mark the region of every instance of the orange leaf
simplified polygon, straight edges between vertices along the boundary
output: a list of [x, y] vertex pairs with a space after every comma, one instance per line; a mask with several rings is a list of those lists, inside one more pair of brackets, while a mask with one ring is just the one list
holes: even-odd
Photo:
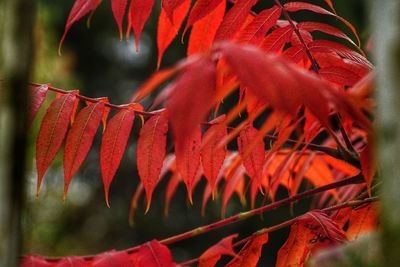
[[268, 233], [256, 236], [246, 243], [245, 245], [240, 251], [237, 257], [235, 258], [225, 266], [229, 267], [256, 267], [258, 262], [261, 255], [263, 245], [267, 243], [268, 241]]
[[92, 145], [94, 137], [100, 124], [104, 110], [104, 102], [96, 102], [98, 103], [91, 104], [81, 110], [78, 115], [67, 136], [64, 152], [64, 200], [65, 200], [69, 185], [74, 175], [78, 170], [85, 159]]
[[146, 191], [147, 201], [146, 213], [149, 210], [153, 191], [158, 182], [161, 169], [163, 165], [163, 161], [165, 156], [167, 131], [168, 131], [168, 119], [166, 113], [164, 112], [159, 115], [152, 116], [143, 126], [141, 130], [137, 145], [137, 166], [140, 178]]
[[[189, 56], [196, 53], [202, 52], [206, 52], [210, 48], [212, 44], [217, 30], [222, 21], [224, 14], [226, 6], [226, 2], [218, 0], [220, 3], [210, 14], [195, 22], [191, 31], [187, 51], [187, 55]], [[198, 3], [202, 1], [197, 1], [193, 9], [194, 9]], [[208, 2], [207, 0], [202, 2]]]
[[171, 43], [176, 36], [182, 24], [184, 19], [188, 13], [191, 1], [190, 0], [186, 0], [183, 4], [178, 7], [173, 14], [172, 21], [168, 18], [167, 14], [163, 7], [161, 11], [158, 22], [157, 42], [158, 52], [158, 56], [157, 65], [159, 68], [161, 61], [162, 57], [164, 53], [167, 48]]
[[211, 247], [208, 249], [200, 256], [199, 261], [199, 267], [211, 267], [215, 266], [215, 265], [221, 257], [222, 255], [226, 255], [235, 256], [236, 254], [233, 249], [232, 245], [233, 239], [237, 237], [239, 235], [237, 234], [233, 234], [229, 236], [224, 238], [216, 244]]
[[37, 186], [37, 194], [39, 194], [41, 182], [44, 175], [49, 166], [56, 156], [61, 146], [68, 128], [68, 126], [74, 106], [76, 98], [76, 93], [68, 93], [70, 94], [65, 94], [53, 101], [47, 110], [40, 127], [36, 145], [36, 166], [38, 175]]
[[353, 240], [357, 239], [360, 235], [376, 230], [378, 225], [378, 203], [372, 203], [363, 206], [352, 210], [349, 220], [349, 225], [346, 234], [349, 240]]
[[367, 184], [367, 187], [370, 194], [370, 190], [373, 180], [373, 178], [376, 172], [376, 166], [374, 148], [374, 144], [372, 138], [368, 137], [369, 141], [366, 146], [360, 154], [360, 161], [362, 173]]
[[134, 119], [134, 111], [130, 109], [122, 109], [111, 119], [109, 121], [106, 129], [103, 135], [101, 144], [100, 155], [100, 166], [104, 185], [105, 193], [105, 197], [107, 205], [109, 207], [108, 194], [110, 185], [117, 170], [124, 153], [129, 138], [133, 123]]
[[173, 267], [174, 265], [172, 260], [172, 256], [170, 250], [164, 245], [163, 245], [156, 240], [151, 241], [146, 243], [141, 246], [138, 252], [137, 259], [136, 267]]

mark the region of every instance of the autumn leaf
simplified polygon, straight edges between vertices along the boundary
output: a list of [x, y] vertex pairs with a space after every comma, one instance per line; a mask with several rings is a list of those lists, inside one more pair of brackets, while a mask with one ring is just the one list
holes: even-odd
[[38, 175], [37, 186], [37, 196], [39, 193], [42, 179], [46, 171], [56, 156], [61, 146], [68, 128], [68, 124], [69, 124], [75, 103], [77, 91], [72, 93], [65, 94], [54, 100], [47, 110], [41, 124], [36, 144], [36, 166]]
[[249, 240], [240, 251], [238, 254], [239, 255], [230, 261], [226, 266], [227, 267], [256, 267], [261, 255], [263, 245], [267, 243], [268, 241], [268, 233], [264, 234], [258, 235]]
[[59, 267], [72, 267], [70, 266], [77, 267], [87, 267], [87, 261], [86, 261], [82, 258], [75, 256], [71, 256], [63, 258], [61, 260], [57, 262], [56, 266]]
[[66, 198], [68, 188], [73, 176], [78, 170], [85, 159], [92, 145], [94, 137], [100, 124], [105, 107], [103, 102], [98, 102], [96, 103], [92, 103], [80, 111], [75, 121], [67, 135], [64, 152], [64, 201]]
[[48, 262], [42, 257], [41, 256], [25, 255], [25, 257], [24, 255], [20, 264], [20, 267], [49, 267], [53, 266], [52, 264]]
[[215, 41], [220, 41], [225, 40], [232, 39], [237, 32], [246, 21], [248, 14], [252, 7], [258, 0], [238, 0], [225, 16], [221, 24], [218, 29], [215, 37]]
[[174, 21], [173, 17], [174, 13], [185, 1], [186, 0], [163, 0], [162, 3], [162, 7], [165, 12], [167, 16], [173, 24], [174, 26]]
[[177, 168], [186, 186], [190, 203], [192, 203], [192, 192], [195, 181], [196, 175], [200, 164], [201, 134], [201, 130], [199, 125], [190, 135], [183, 139], [175, 141], [175, 151]]
[[47, 93], [48, 89], [48, 85], [47, 84], [43, 84], [43, 85], [34, 86], [30, 86], [30, 94], [31, 98], [30, 100], [31, 102], [29, 108], [30, 106], [30, 111], [28, 117], [28, 126], [31, 126], [32, 123], [44, 101], [46, 98]]
[[122, 159], [129, 138], [133, 123], [134, 119], [134, 110], [128, 108], [124, 108], [117, 113], [114, 117], [109, 120], [107, 127], [103, 135], [101, 144], [100, 155], [100, 167], [104, 184], [106, 204], [109, 206], [108, 195], [110, 185]]
[[220, 146], [219, 143], [227, 134], [227, 129], [225, 125], [214, 124], [205, 132], [203, 136], [203, 140], [207, 140], [208, 138], [212, 139], [201, 147], [201, 160], [205, 176], [211, 188], [212, 192], [215, 192], [216, 183], [218, 175], [226, 156], [226, 146]]
[[101, 2], [101, 0], [76, 0], [69, 14], [69, 15], [65, 28], [63, 35], [59, 44], [59, 54], [61, 54], [61, 47], [69, 30], [70, 30], [71, 26], [84, 16], [88, 14], [90, 12], [96, 9]]
[[[200, 52], [204, 52], [208, 51], [212, 44], [216, 33], [218, 28], [222, 21], [224, 14], [226, 6], [226, 2], [218, 0], [219, 4], [211, 13], [204, 17], [194, 23], [190, 35], [187, 50], [187, 55], [189, 56]], [[210, 0], [206, 0], [202, 2], [206, 2]], [[199, 4], [199, 1], [195, 2]], [[193, 9], [197, 6], [195, 5]]]
[[377, 230], [378, 224], [379, 208], [377, 203], [371, 203], [351, 210], [351, 214], [349, 218], [349, 222], [346, 234], [349, 240], [355, 240], [360, 236], [367, 233]]
[[229, 236], [224, 238], [216, 244], [208, 249], [200, 256], [199, 261], [199, 267], [214, 267], [215, 265], [221, 257], [222, 255], [226, 255], [235, 256], [236, 254], [233, 249], [232, 245], [233, 239], [234, 239], [239, 235], [237, 234], [233, 234]]
[[132, 27], [135, 37], [136, 51], [140, 50], [139, 49], [139, 42], [142, 30], [143, 30], [144, 26], [150, 15], [154, 4], [154, 0], [145, 0], [147, 1], [139, 0], [131, 0], [131, 1], [128, 13], [128, 34], [131, 26]]
[[170, 250], [166, 246], [161, 244], [157, 240], [153, 240], [146, 243], [141, 246], [138, 252], [137, 259], [136, 267], [173, 267], [174, 265], [172, 260], [172, 256]]
[[[225, 1], [221, 0], [197, 0], [191, 10], [184, 32], [185, 33], [190, 26], [201, 20], [205, 21], [209, 21], [209, 19], [205, 19], [203, 18], [215, 16], [211, 13], [216, 13], [216, 10], [222, 9], [222, 5], [224, 7], [222, 13], [222, 18], [224, 13], [226, 4]], [[215, 27], [215, 31], [217, 29], [219, 25]], [[210, 27], [211, 31], [214, 27]]]
[[146, 191], [147, 201], [146, 213], [149, 210], [151, 202], [152, 195], [154, 188], [157, 184], [165, 155], [166, 145], [166, 141], [168, 126], [168, 119], [166, 113], [164, 112], [159, 115], [152, 116], [142, 127], [138, 141], [137, 148], [137, 166], [140, 178]]
[[128, 0], [112, 0], [111, 3], [112, 11], [118, 27], [120, 35], [120, 39], [122, 40], [123, 33], [122, 28], [122, 24], [126, 8]]
[[185, 0], [173, 13], [172, 20], [168, 18], [168, 16], [164, 8], [161, 11], [158, 22], [157, 35], [158, 58], [157, 62], [157, 66], [160, 67], [162, 57], [165, 51], [177, 35], [180, 28], [189, 10], [191, 1], [189, 0]]

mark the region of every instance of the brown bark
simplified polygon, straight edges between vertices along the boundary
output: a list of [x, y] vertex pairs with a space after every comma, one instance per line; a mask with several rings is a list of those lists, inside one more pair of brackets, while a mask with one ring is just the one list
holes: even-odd
[[30, 79], [33, 48], [33, 42], [32, 38], [36, 0], [5, 0], [0, 4], [1, 34], [1, 48], [0, 65], [1, 71], [0, 98], [0, 266], [18, 266], [21, 249], [21, 215], [23, 207], [26, 161], [27, 123], [26, 123], [28, 104], [28, 83]]

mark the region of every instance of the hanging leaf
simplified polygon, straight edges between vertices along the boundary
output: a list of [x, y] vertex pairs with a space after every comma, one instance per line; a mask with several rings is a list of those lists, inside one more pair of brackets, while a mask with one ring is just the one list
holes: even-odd
[[162, 57], [165, 51], [177, 35], [180, 28], [189, 10], [191, 1], [187, 0], [177, 8], [174, 13], [171, 21], [168, 17], [165, 10], [163, 8], [161, 11], [158, 22], [157, 35], [158, 58], [157, 63], [158, 69], [160, 66]]
[[[181, 74], [168, 89], [171, 92], [167, 101], [167, 108], [169, 111], [170, 119], [174, 140], [177, 143], [181, 143], [192, 134], [194, 130], [199, 124], [205, 120], [214, 102], [215, 87], [216, 79], [216, 70], [215, 63], [208, 57], [204, 56], [190, 64], [183, 70]], [[190, 99], [196, 99], [196, 101], [187, 101]]]
[[76, 92], [73, 93], [65, 94], [53, 101], [47, 110], [41, 124], [36, 144], [36, 165], [38, 177], [37, 184], [37, 196], [39, 193], [42, 179], [46, 171], [56, 156], [62, 144], [70, 121], [74, 106], [76, 97]]
[[377, 203], [370, 203], [352, 210], [349, 219], [349, 225], [346, 232], [347, 237], [351, 240], [355, 240], [360, 236], [367, 233], [377, 230], [378, 225], [379, 211]]
[[[226, 2], [218, 0], [219, 4], [210, 14], [198, 20], [194, 23], [190, 34], [189, 41], [187, 49], [187, 55], [189, 56], [196, 53], [208, 51], [212, 44], [217, 30], [222, 21], [224, 14], [226, 6]], [[197, 0], [196, 4], [200, 2]], [[193, 9], [197, 6], [195, 5]], [[205, 2], [210, 1], [206, 0]]]
[[172, 260], [172, 256], [170, 250], [164, 245], [163, 245], [156, 240], [151, 241], [146, 243], [141, 246], [138, 252], [137, 259], [136, 267], [171, 267], [175, 266]]
[[132, 27], [135, 37], [136, 51], [140, 50], [139, 49], [139, 42], [141, 34], [145, 24], [149, 17], [151, 13], [154, 4], [154, 0], [145, 0], [147, 1], [139, 0], [131, 0], [131, 1], [128, 13], [128, 34], [129, 32], [131, 27]]
[[221, 257], [222, 255], [226, 255], [235, 256], [236, 254], [233, 249], [232, 245], [233, 239], [235, 239], [238, 235], [239, 234], [234, 234], [224, 238], [216, 244], [208, 249], [200, 256], [199, 261], [199, 267], [214, 267], [215, 265]]
[[221, 24], [218, 29], [215, 37], [215, 41], [219, 41], [223, 40], [232, 39], [234, 36], [245, 22], [248, 15], [252, 7], [258, 0], [238, 0], [225, 16]]
[[257, 235], [245, 244], [245, 245], [239, 252], [237, 257], [227, 264], [226, 267], [256, 267], [261, 255], [263, 245], [267, 243], [268, 241], [268, 235], [267, 233], [265, 234]]
[[196, 176], [200, 163], [201, 136], [201, 130], [199, 125], [190, 135], [183, 139], [177, 140], [175, 142], [175, 151], [177, 168], [186, 186], [190, 203], [193, 203], [192, 198], [192, 192], [194, 185]]
[[59, 55], [61, 52], [61, 47], [69, 30], [70, 30], [71, 26], [84, 16], [88, 14], [90, 12], [96, 9], [101, 2], [101, 0], [76, 0], [69, 14], [69, 15], [65, 28], [63, 35], [59, 44]]
[[240, 132], [240, 134], [237, 140], [238, 144], [238, 149], [243, 161], [244, 166], [248, 175], [249, 175], [251, 179], [257, 181], [258, 184], [260, 184], [263, 168], [265, 156], [265, 146], [263, 141], [258, 142], [251, 151], [247, 151], [247, 146], [253, 141], [255, 137], [258, 133], [258, 130], [251, 125], [247, 128]]
[[134, 110], [127, 108], [119, 111], [114, 117], [109, 120], [107, 127], [103, 135], [101, 144], [100, 155], [100, 167], [104, 184], [106, 204], [109, 206], [108, 195], [110, 185], [122, 159], [129, 138], [133, 123], [134, 119]]
[[201, 157], [202, 165], [204, 170], [204, 174], [211, 188], [212, 192], [215, 192], [216, 186], [216, 182], [218, 175], [226, 156], [226, 146], [220, 146], [219, 143], [222, 139], [226, 137], [227, 133], [227, 128], [223, 125], [215, 124], [210, 127], [203, 135], [203, 140], [206, 140], [211, 137], [211, 141], [203, 145], [201, 149]]
[[180, 6], [186, 1], [184, 0], [162, 0], [162, 7], [170, 21], [173, 23], [174, 21], [173, 17], [174, 13], [179, 6]]
[[64, 151], [64, 201], [66, 198], [68, 188], [73, 176], [78, 170], [85, 159], [92, 145], [94, 137], [100, 124], [105, 107], [103, 102], [96, 102], [98, 103], [91, 104], [81, 110], [78, 115], [67, 136]]
[[123, 37], [123, 33], [122, 26], [123, 20], [127, 4], [128, 1], [126, 0], [113, 0], [111, 1], [112, 11], [118, 27], [120, 35], [120, 36], [121, 41]]
[[161, 169], [162, 168], [166, 150], [166, 140], [168, 128], [168, 119], [166, 113], [164, 112], [159, 115], [152, 116], [143, 126], [141, 130], [137, 145], [137, 166], [140, 178], [146, 191], [147, 201], [146, 213], [149, 210], [153, 191], [158, 182]]
[[[197, 22], [201, 20], [205, 21], [209, 21], [209, 19], [204, 19], [202, 18], [214, 16], [211, 13], [215, 14], [216, 10], [220, 9], [221, 7], [226, 5], [225, 1], [221, 0], [197, 0], [191, 10], [184, 32], [186, 32], [189, 27], [193, 25]], [[218, 26], [215, 27], [218, 28]], [[210, 29], [212, 29], [211, 26]], [[223, 13], [222, 16], [223, 18]]]
[[46, 98], [46, 96], [48, 89], [48, 85], [46, 84], [42, 84], [44, 85], [40, 85], [36, 86], [36, 85], [30, 87], [30, 97], [31, 95], [30, 104], [30, 111], [28, 117], [28, 127], [31, 125], [39, 110], [43, 103]]

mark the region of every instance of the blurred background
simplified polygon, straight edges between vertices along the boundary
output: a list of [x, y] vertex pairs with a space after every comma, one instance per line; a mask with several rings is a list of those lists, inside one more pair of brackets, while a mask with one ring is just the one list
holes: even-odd
[[[42, 108], [31, 130], [30, 154], [32, 159], [27, 194], [27, 207], [24, 216], [24, 252], [52, 256], [96, 254], [106, 250], [128, 248], [153, 239], [162, 239], [220, 219], [221, 200], [218, 198], [207, 205], [205, 216], [201, 216], [201, 200], [205, 184], [203, 180], [194, 193], [194, 205], [189, 205], [186, 199], [186, 191], [182, 183], [173, 198], [168, 216], [164, 216], [166, 178], [156, 187], [150, 212], [144, 216], [145, 200], [141, 199], [137, 212], [134, 225], [130, 227], [128, 220], [130, 201], [139, 180], [136, 168], [136, 142], [140, 128], [140, 121], [136, 120], [124, 158], [111, 186], [110, 193], [110, 209], [105, 204], [99, 164], [99, 154], [101, 137], [99, 132], [84, 164], [72, 181], [66, 203], [62, 202], [63, 181], [62, 152], [45, 175], [39, 198], [35, 197], [36, 175], [34, 156], [35, 152], [35, 141], [45, 108]], [[57, 55], [58, 45], [73, 1], [40, 0], [35, 33], [36, 51], [34, 83], [49, 83], [53, 86], [68, 90], [79, 89], [83, 95], [94, 97], [108, 96], [111, 103], [120, 104], [127, 103], [137, 87], [156, 70], [157, 53], [156, 36], [157, 21], [160, 5], [158, 0], [140, 40], [140, 51], [136, 53], [133, 38], [120, 41], [117, 27], [111, 12], [110, 1], [103, 1], [92, 17], [88, 29], [86, 17], [71, 28], [64, 43], [61, 56]], [[261, 217], [257, 217], [170, 246], [173, 252], [175, 261], [180, 262], [199, 256], [205, 249], [229, 234], [239, 233], [241, 238], [245, 237], [258, 229], [279, 223], [308, 209], [311, 203], [306, 200], [294, 205], [293, 210], [287, 206], [268, 213]], [[368, 19], [364, 0], [335, 0], [334, 3], [337, 13], [349, 21], [356, 27], [365, 45], [370, 29], [366, 23]], [[265, 249], [259, 266], [273, 265], [277, 251], [286, 239], [288, 228], [271, 234]], [[161, 67], [169, 66], [184, 58], [186, 53], [185, 45], [177, 38], [165, 53]], [[227, 217], [249, 208], [241, 205], [238, 197], [234, 196], [227, 210]], [[292, 17], [302, 20], [308, 19], [319, 20], [318, 16], [305, 13]], [[263, 1], [256, 7], [255, 11], [272, 5], [272, 0]], [[330, 22], [352, 35], [341, 23], [332, 18]], [[287, 193], [283, 188], [279, 194], [280, 198], [286, 197]], [[262, 199], [260, 195], [256, 206], [262, 205]], [[323, 0], [318, 0], [322, 6], [326, 6]], [[47, 98], [47, 107], [52, 97]]]

